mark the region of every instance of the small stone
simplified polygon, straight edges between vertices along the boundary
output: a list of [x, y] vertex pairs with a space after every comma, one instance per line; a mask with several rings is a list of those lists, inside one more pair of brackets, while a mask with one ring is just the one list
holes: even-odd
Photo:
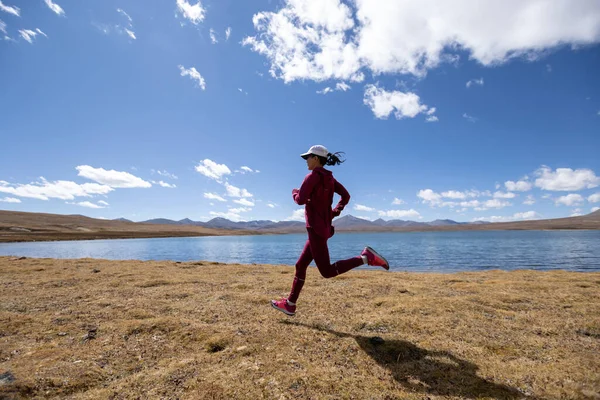
[[61, 336], [65, 336], [68, 334], [65, 332], [60, 332], [56, 335]]
[[92, 273], [97, 273], [102, 272], [98, 269], [94, 268], [92, 271]]
[[241, 346], [237, 348], [236, 351], [239, 352], [246, 350], [248, 346]]
[[5, 385], [7, 385], [15, 381], [15, 378], [13, 374], [9, 371], [6, 372], [1, 374], [0, 375], [0, 386]]

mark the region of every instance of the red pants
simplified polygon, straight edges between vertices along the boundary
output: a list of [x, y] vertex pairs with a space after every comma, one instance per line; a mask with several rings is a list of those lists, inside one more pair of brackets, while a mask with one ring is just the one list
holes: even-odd
[[300, 256], [295, 266], [295, 277], [291, 292], [288, 298], [289, 301], [295, 303], [304, 284], [307, 269], [310, 263], [314, 260], [319, 271], [324, 278], [330, 278], [344, 273], [363, 264], [363, 259], [359, 256], [344, 260], [337, 261], [331, 265], [327, 243], [328, 239], [320, 236], [314, 232], [311, 228], [307, 228], [308, 234], [308, 239]]

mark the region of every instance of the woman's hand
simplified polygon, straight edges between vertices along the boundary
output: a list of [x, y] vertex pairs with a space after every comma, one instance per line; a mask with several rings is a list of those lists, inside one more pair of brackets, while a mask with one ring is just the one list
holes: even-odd
[[292, 195], [294, 195], [298, 193], [299, 193], [299, 189], [295, 188], [292, 190]]

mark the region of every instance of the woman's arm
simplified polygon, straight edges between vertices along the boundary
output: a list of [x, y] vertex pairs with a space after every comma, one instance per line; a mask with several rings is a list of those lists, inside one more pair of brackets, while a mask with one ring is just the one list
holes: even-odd
[[314, 187], [319, 180], [318, 174], [310, 173], [304, 179], [300, 189], [294, 189], [292, 192], [294, 201], [299, 205], [305, 205], [309, 199]]
[[334, 191], [342, 197], [336, 206], [332, 211], [334, 217], [339, 216], [344, 207], [349, 203], [350, 199], [350, 194], [341, 183], [334, 179]]

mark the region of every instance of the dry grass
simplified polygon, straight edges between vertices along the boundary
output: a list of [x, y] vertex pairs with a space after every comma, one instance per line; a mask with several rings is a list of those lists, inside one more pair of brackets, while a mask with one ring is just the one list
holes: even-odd
[[296, 317], [287, 317], [268, 306], [269, 299], [287, 294], [294, 269], [286, 266], [230, 265], [206, 262], [187, 263], [89, 260], [19, 259], [0, 257], [0, 398], [61, 398], [96, 399], [155, 398], [221, 399], [305, 399], [600, 398], [600, 273], [497, 271], [451, 274], [388, 273], [381, 271], [355, 271], [328, 281], [311, 268]]

